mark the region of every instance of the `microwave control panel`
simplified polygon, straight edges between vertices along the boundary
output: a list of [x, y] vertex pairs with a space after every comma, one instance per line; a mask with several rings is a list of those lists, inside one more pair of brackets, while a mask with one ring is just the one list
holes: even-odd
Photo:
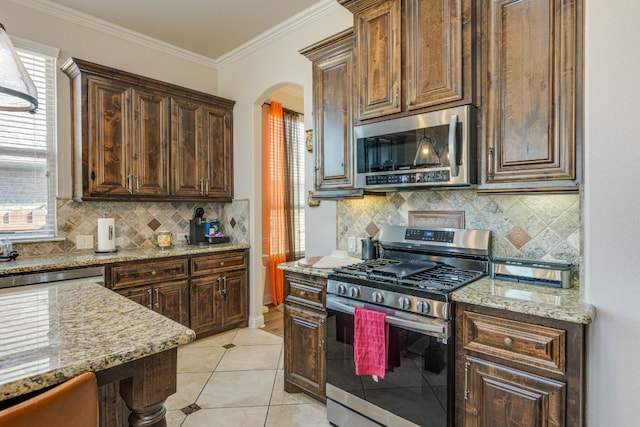
[[366, 185], [384, 185], [405, 184], [409, 184], [429, 182], [448, 182], [450, 179], [450, 170], [442, 170], [440, 171], [433, 171], [409, 173], [397, 174], [379, 174], [366, 176]]

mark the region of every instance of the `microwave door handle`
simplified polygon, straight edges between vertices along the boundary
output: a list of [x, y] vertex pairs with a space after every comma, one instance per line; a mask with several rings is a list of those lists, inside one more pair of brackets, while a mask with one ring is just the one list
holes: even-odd
[[458, 167], [456, 159], [457, 159], [457, 154], [456, 127], [457, 123], [458, 115], [452, 115], [450, 119], [449, 128], [449, 142], [448, 140], [449, 148], [449, 160], [451, 171], [451, 176], [458, 176]]

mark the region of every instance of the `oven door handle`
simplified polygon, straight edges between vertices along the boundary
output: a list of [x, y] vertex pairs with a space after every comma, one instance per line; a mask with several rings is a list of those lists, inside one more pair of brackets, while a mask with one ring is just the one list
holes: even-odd
[[[387, 315], [385, 318], [385, 322], [391, 325], [413, 330], [417, 332], [426, 333], [434, 333], [445, 336], [447, 331], [444, 325], [440, 324], [433, 324], [426, 322], [417, 322], [400, 318], [395, 316]], [[347, 314], [353, 315], [355, 311], [355, 307], [349, 304], [338, 301], [335, 298], [327, 297], [326, 302], [327, 308]]]

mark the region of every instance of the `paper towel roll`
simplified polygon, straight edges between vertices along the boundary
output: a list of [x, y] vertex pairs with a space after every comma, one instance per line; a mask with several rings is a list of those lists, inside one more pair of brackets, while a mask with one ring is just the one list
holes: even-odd
[[97, 238], [98, 244], [97, 252], [113, 252], [116, 250], [115, 241], [115, 223], [114, 218], [99, 218], [97, 224], [98, 228], [97, 233], [98, 234]]

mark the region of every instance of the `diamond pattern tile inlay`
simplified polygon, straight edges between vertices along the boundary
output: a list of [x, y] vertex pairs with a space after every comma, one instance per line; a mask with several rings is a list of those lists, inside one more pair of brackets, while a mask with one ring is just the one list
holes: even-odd
[[158, 220], [154, 218], [147, 224], [153, 231], [155, 231], [162, 225]]
[[531, 240], [531, 236], [523, 229], [519, 226], [515, 226], [505, 237], [518, 249], [522, 248], [526, 244]]
[[189, 415], [201, 409], [201, 407], [195, 403], [192, 404], [187, 406], [181, 409], [181, 410], [185, 415]]
[[234, 228], [235, 228], [236, 222], [234, 218], [231, 218], [229, 224], [230, 222], [231, 227]]
[[373, 222], [371, 222], [366, 226], [365, 230], [370, 237], [374, 237], [379, 231], [380, 230], [378, 226]]

